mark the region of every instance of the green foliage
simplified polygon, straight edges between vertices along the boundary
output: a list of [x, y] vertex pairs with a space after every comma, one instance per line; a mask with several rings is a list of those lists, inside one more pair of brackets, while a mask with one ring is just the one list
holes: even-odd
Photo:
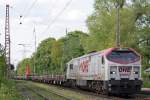
[[47, 39], [46, 39], [42, 41], [37, 49], [37, 51], [35, 55], [37, 55], [35, 57], [36, 61], [35, 59], [36, 71], [36, 73], [43, 74], [43, 73], [47, 74], [49, 70], [50, 72], [53, 68], [53, 66], [51, 66], [52, 61], [51, 56], [51, 52], [53, 43], [56, 41], [54, 38], [49, 38]]
[[83, 43], [82, 39], [87, 37], [87, 34], [84, 33], [80, 31], [73, 31], [75, 32], [71, 32], [67, 35], [66, 40], [64, 43], [65, 43], [64, 46], [64, 55], [67, 61], [68, 61], [73, 58], [78, 57], [84, 54], [84, 48], [82, 43]]
[[15, 82], [10, 80], [7, 80], [6, 77], [6, 66], [5, 61], [4, 50], [1, 44], [0, 45], [0, 99], [3, 100], [24, 100], [23, 97], [20, 96], [17, 91], [15, 86]]
[[62, 67], [62, 61], [63, 57], [62, 59], [63, 53], [63, 43], [59, 40], [57, 41], [55, 41], [52, 46], [51, 52], [52, 64], [51, 64], [54, 68], [53, 67], [54, 70], [53, 71], [60, 73], [58, 72], [62, 72], [63, 68]]
[[85, 52], [83, 51], [85, 51], [83, 47], [86, 37], [88, 37], [88, 35], [80, 31], [75, 31], [73, 32], [69, 32], [67, 36], [58, 40], [56, 40], [53, 38], [49, 38], [42, 41], [39, 45], [37, 49], [37, 52], [33, 54], [34, 55], [30, 58], [25, 59], [18, 64], [18, 70], [17, 68], [18, 74], [19, 75], [25, 75], [25, 70], [26, 64], [29, 64], [30, 66], [31, 71], [32, 75], [33, 73], [34, 67], [33, 69], [34, 64], [34, 60], [35, 58], [35, 63], [36, 71], [35, 69], [36, 74], [40, 75], [47, 74], [54, 74], [58, 73], [60, 74], [64, 73], [66, 63], [73, 58], [76, 57], [83, 55]]
[[149, 81], [144, 81], [143, 83], [143, 87], [146, 88], [150, 88], [150, 81], [148, 80]]
[[5, 81], [7, 80], [3, 81], [3, 82], [0, 88], [0, 99], [3, 100], [25, 100], [25, 98], [21, 96], [17, 90], [16, 84], [15, 81], [9, 80]]
[[1, 56], [0, 59], [0, 83], [1, 83], [5, 76], [5, 61], [4, 56]]
[[139, 33], [139, 40], [140, 40], [138, 44], [139, 44], [139, 49], [142, 55], [143, 61], [144, 67], [143, 65], [144, 69], [148, 69], [146, 68], [150, 67], [149, 63], [150, 59], [150, 50], [149, 52], [150, 48], [150, 33], [149, 35], [150, 31], [150, 27], [145, 27], [145, 28], [140, 30]]
[[1, 83], [4, 81], [6, 73], [5, 61], [4, 54], [4, 50], [2, 46], [0, 44], [0, 86], [1, 88]]

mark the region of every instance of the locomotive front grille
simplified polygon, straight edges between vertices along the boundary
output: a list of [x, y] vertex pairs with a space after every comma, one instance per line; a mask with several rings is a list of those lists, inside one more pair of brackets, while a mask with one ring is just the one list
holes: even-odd
[[130, 80], [127, 78], [122, 78], [119, 80], [111, 80], [110, 79], [109, 84], [111, 84], [109, 87], [111, 88], [111, 92], [114, 93], [132, 93], [140, 91], [141, 81]]

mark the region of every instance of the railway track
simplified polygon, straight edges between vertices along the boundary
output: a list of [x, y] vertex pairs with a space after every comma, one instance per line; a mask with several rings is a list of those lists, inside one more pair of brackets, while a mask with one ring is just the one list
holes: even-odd
[[93, 100], [99, 100], [103, 99], [104, 100], [150, 100], [150, 92], [148, 95], [147, 91], [145, 95], [145, 92], [142, 92], [138, 94], [126, 96], [124, 95], [119, 96], [121, 95], [111, 95], [107, 96], [109, 95], [98, 94], [94, 92], [88, 91], [86, 91], [82, 89], [77, 88], [73, 88], [63, 87], [61, 86], [51, 85], [56, 87], [60, 90], [67, 90], [65, 89], [69, 90], [77, 92], [75, 93], [80, 93], [85, 95], [90, 98], [96, 98], [94, 99], [90, 99]]
[[[131, 96], [120, 96], [114, 95], [116, 96], [112, 95], [108, 96], [107, 95], [97, 94], [93, 92], [89, 91], [87, 91], [79, 89], [70, 88], [59, 86], [54, 85], [50, 85], [38, 83], [27, 81], [22, 81], [21, 85], [23, 83], [26, 88], [31, 91], [35, 93], [40, 97], [43, 99], [41, 100], [150, 100], [150, 95], [142, 94], [143, 93], [139, 94], [138, 94]], [[71, 93], [71, 91], [73, 91], [72, 94], [76, 94], [76, 96], [73, 96], [66, 93]], [[83, 99], [76, 97], [78, 96], [83, 96]], [[57, 99], [55, 98], [55, 99], [52, 97], [58, 97]], [[56, 90], [53, 88], [57, 88]], [[70, 92], [67, 92], [65, 91], [69, 91]], [[64, 94], [66, 92], [65, 96]], [[32, 99], [35, 100], [37, 99]], [[43, 88], [44, 86], [44, 90]], [[40, 100], [39, 98], [38, 100]]]
[[86, 89], [86, 91], [82, 89], [75, 88], [74, 90], [74, 88], [70, 88], [66, 87], [65, 88], [61, 86], [56, 86], [60, 88], [58, 89], [63, 89], [61, 90], [66, 89], [73, 91], [77, 91], [75, 92], [81, 93], [85, 95], [89, 95], [90, 97], [91, 98], [97, 98], [95, 99], [91, 99], [93, 100], [102, 100], [99, 98], [103, 98], [103, 100], [150, 100], [150, 91], [149, 93], [147, 92], [141, 91], [143, 92], [133, 95], [128, 95], [130, 96], [122, 95], [107, 95], [99, 94], [94, 92], [88, 91]]
[[[40, 87], [37, 87], [37, 86], [33, 85], [30, 84], [30, 89], [32, 89], [35, 93], [36, 91], [42, 91], [39, 93], [40, 94], [40, 93], [44, 93], [45, 92], [47, 95], [52, 94], [56, 96], [58, 96], [61, 97], [61, 99], [63, 99], [63, 100], [72, 100], [72, 98], [71, 97], [67, 97], [57, 92], [54, 91], [52, 90], [49, 90], [49, 89], [44, 89]], [[46, 97], [45, 98], [47, 98], [46, 100], [49, 100], [50, 99], [51, 100], [51, 97], [48, 97], [48, 98]], [[48, 98], [50, 98], [48, 99]], [[43, 96], [44, 97], [44, 96]]]
[[45, 89], [38, 87], [32, 84], [29, 84], [25, 82], [21, 82], [21, 81], [17, 84], [19, 88], [22, 88], [18, 90], [21, 91], [22, 95], [26, 97], [27, 99], [32, 100], [73, 100], [71, 98], [64, 96], [61, 94], [57, 93], [53, 91], [49, 91]]
[[23, 85], [24, 87], [33, 92], [40, 97], [45, 100], [50, 100], [48, 98], [43, 95], [39, 92], [38, 92], [31, 88], [25, 85]]
[[39, 95], [36, 93], [32, 91], [30, 91], [32, 90], [28, 88], [23, 84], [17, 83], [17, 88], [21, 95], [25, 97], [26, 99], [27, 100], [35, 100], [33, 99], [37, 100], [35, 99], [42, 100], [43, 100], [43, 97], [40, 95]]

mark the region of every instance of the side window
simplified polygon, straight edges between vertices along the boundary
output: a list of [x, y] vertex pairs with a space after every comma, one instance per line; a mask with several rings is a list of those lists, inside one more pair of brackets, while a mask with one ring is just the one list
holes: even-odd
[[73, 70], [73, 64], [70, 64], [70, 69]]
[[102, 64], [105, 64], [105, 60], [103, 56], [102, 55], [102, 59], [100, 60], [102, 60]]

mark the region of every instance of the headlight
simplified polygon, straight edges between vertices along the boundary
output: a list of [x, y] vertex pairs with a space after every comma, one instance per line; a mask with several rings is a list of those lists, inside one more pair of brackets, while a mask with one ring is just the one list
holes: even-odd
[[116, 74], [116, 72], [115, 71], [111, 71], [110, 74]]
[[114, 72], [113, 70], [113, 74], [116, 74], [115, 70]]
[[135, 71], [132, 73], [137, 74], [139, 73]]

